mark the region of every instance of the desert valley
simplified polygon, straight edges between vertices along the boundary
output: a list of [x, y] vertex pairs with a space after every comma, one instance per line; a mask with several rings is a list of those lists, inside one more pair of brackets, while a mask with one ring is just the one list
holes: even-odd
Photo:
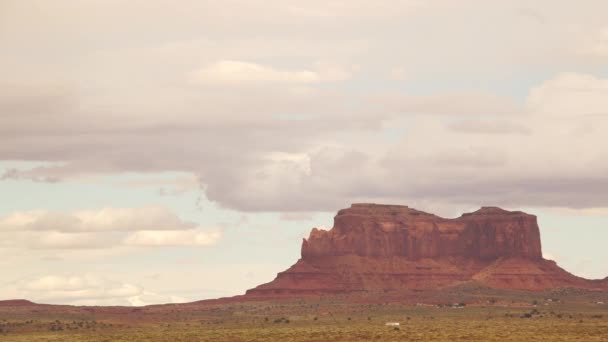
[[608, 330], [608, 279], [589, 280], [572, 275], [552, 261], [543, 259], [540, 233], [535, 216], [521, 212], [485, 207], [454, 219], [446, 219], [405, 206], [370, 204], [354, 204], [349, 208], [338, 211], [331, 230], [314, 229], [302, 244], [301, 259], [270, 282], [248, 290], [244, 295], [189, 303], [128, 307], [77, 306], [36, 304], [24, 299], [0, 301], [0, 335], [3, 341], [133, 341], [144, 340], [167, 341], [442, 341], [466, 340], [482, 341], [607, 341]]

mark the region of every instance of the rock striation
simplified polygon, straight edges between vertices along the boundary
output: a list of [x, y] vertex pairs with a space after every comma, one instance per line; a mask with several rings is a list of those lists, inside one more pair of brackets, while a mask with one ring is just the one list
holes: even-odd
[[247, 291], [250, 296], [318, 294], [413, 289], [438, 289], [470, 282], [497, 288], [536, 290], [564, 287], [573, 287], [591, 289], [603, 289], [607, 288], [605, 280], [588, 280], [574, 276], [559, 267], [555, 262], [543, 259], [539, 227], [535, 216], [519, 211], [509, 211], [494, 207], [484, 207], [472, 213], [466, 213], [455, 219], [448, 219], [400, 205], [354, 204], [349, 208], [340, 210], [335, 217], [333, 228], [327, 231], [314, 228], [308, 239], [304, 239], [301, 250], [301, 259], [286, 271], [279, 273], [275, 280]]
[[308, 240], [304, 240], [302, 247], [302, 259], [311, 259], [328, 256], [355, 255], [365, 257], [403, 257], [409, 260], [458, 256], [488, 260], [504, 257], [519, 257], [531, 259], [542, 259], [540, 235], [535, 216], [519, 212], [512, 212], [492, 207], [485, 207], [473, 213], [465, 214], [459, 218], [450, 220], [402, 206], [355, 204], [348, 209], [340, 210], [334, 220], [334, 228], [329, 231], [313, 229]]

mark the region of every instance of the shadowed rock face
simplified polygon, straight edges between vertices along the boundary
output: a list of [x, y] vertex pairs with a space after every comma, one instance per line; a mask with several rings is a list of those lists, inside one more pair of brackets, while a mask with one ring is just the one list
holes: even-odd
[[513, 212], [494, 207], [484, 207], [472, 213], [467, 213], [455, 219], [446, 219], [405, 206], [370, 204], [353, 204], [350, 208], [341, 210], [335, 215], [333, 228], [328, 231], [313, 229], [309, 238], [303, 241], [300, 260], [286, 271], [280, 273], [273, 282], [261, 285], [248, 291], [246, 295], [294, 295], [411, 289], [435, 289], [474, 281], [490, 287], [535, 290], [563, 287], [576, 287], [590, 289], [607, 289], [606, 280], [591, 281], [574, 276], [558, 267], [554, 261], [543, 260], [539, 228], [535, 216], [517, 211]]

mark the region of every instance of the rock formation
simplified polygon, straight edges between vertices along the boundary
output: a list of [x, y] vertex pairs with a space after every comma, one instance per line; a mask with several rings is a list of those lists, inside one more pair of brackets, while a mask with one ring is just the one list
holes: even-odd
[[574, 276], [557, 266], [555, 262], [543, 259], [542, 255], [540, 235], [536, 217], [519, 211], [508, 211], [494, 207], [484, 207], [472, 213], [467, 213], [455, 219], [446, 219], [405, 206], [370, 204], [353, 204], [350, 208], [340, 210], [334, 219], [334, 227], [329, 231], [313, 229], [309, 238], [303, 241], [300, 260], [286, 271], [279, 273], [275, 280], [247, 291], [249, 296], [283, 295], [295, 295], [414, 289], [437, 289], [470, 282], [497, 288], [536, 290], [564, 287], [573, 287], [589, 289], [607, 289], [606, 280], [588, 280]]
[[22, 299], [13, 299], [11, 300], [0, 300], [0, 307], [7, 306], [11, 307], [26, 306], [31, 306], [38, 305], [30, 301]]

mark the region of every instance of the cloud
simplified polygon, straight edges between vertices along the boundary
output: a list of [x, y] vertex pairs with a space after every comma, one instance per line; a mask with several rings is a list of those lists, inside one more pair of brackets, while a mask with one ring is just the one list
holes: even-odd
[[[28, 170], [21, 169], [11, 172], [26, 177], [64, 179], [94, 173], [179, 171], [196, 175], [207, 198], [225, 207], [245, 211], [302, 211], [333, 210], [355, 201], [378, 200], [404, 203], [443, 203], [437, 207], [468, 206], [481, 203], [552, 206], [600, 207], [608, 205], [601, 193], [608, 182], [605, 176], [607, 151], [602, 131], [608, 124], [608, 118], [601, 114], [608, 108], [606, 80], [593, 75], [561, 73], [531, 88], [523, 106], [502, 96], [479, 93], [439, 93], [421, 96], [398, 94], [393, 102], [381, 97], [372, 97], [359, 113], [354, 109], [349, 116], [347, 96], [339, 95], [319, 98], [318, 106], [307, 107], [306, 103], [325, 93], [300, 93], [306, 101], [284, 104], [284, 108], [307, 109], [303, 115], [277, 110], [284, 116], [270, 116], [260, 107], [250, 106], [259, 116], [196, 117], [187, 115], [159, 118], [161, 125], [157, 127], [128, 122], [114, 130], [76, 126], [59, 135], [42, 135], [23, 126], [22, 137], [5, 141], [0, 147], [0, 155], [13, 158], [51, 159], [56, 163]], [[167, 216], [148, 215], [163, 223]], [[375, 117], [373, 108], [385, 108]], [[158, 129], [164, 132], [162, 140], [157, 136]], [[46, 220], [63, 218], [48, 216]], [[143, 227], [136, 230], [153, 230]]]
[[196, 224], [189, 222], [184, 222], [167, 208], [160, 206], [151, 206], [138, 208], [106, 208], [94, 210], [82, 210], [69, 213], [53, 212], [44, 210], [34, 211], [16, 212], [0, 218], [0, 230], [7, 231], [19, 231], [23, 230], [34, 231], [51, 230], [61, 232], [88, 232], [111, 231], [158, 230], [181, 230], [194, 228]]
[[542, 83], [542, 84], [531, 89], [527, 103], [528, 111], [536, 115], [546, 115], [558, 117], [579, 117], [597, 115], [601, 115], [608, 116], [608, 79], [602, 79], [592, 75], [569, 72], [570, 73], [560, 73], [555, 77]]
[[529, 134], [531, 133], [530, 129], [523, 124], [499, 120], [493, 119], [495, 120], [463, 120], [450, 123], [448, 126], [451, 130], [458, 132], [474, 134]]
[[[310, 1], [305, 3], [297, 2], [287, 2], [287, 11], [297, 16], [328, 18], [361, 17], [367, 17], [380, 16], [389, 14], [394, 16], [407, 14], [413, 12], [417, 9], [425, 6], [425, 3], [417, 0], [398, 1], [394, 0], [383, 0], [372, 3], [364, 0], [355, 0], [347, 2], [335, 1], [330, 2], [316, 1]], [[390, 8], [393, 12], [389, 11]]]
[[124, 241], [126, 245], [135, 246], [207, 246], [216, 244], [222, 236], [221, 231], [213, 231], [209, 232], [198, 229], [188, 229], [190, 230], [176, 231], [139, 231], [131, 233], [126, 237]]
[[36, 172], [24, 172], [16, 168], [10, 168], [0, 175], [0, 181], [5, 180], [29, 180], [35, 182], [55, 183], [61, 181], [61, 179], [57, 177], [44, 174], [40, 175], [37, 175]]
[[[571, 75], [559, 74], [531, 90], [525, 105], [521, 107], [519, 113], [506, 119], [501, 116], [484, 115], [482, 111], [471, 111], [470, 119], [447, 122], [440, 117], [416, 115], [405, 121], [405, 132], [397, 143], [369, 144], [367, 140], [353, 141], [351, 148], [317, 148], [298, 154], [298, 158], [267, 158], [257, 166], [245, 169], [239, 174], [223, 174], [234, 178], [224, 186], [220, 183], [209, 183], [206, 192], [209, 198], [242, 210], [276, 210], [280, 211], [337, 209], [349, 202], [378, 199], [385, 201], [404, 203], [444, 203], [438, 207], [460, 206], [465, 209], [474, 204], [489, 203], [506, 206], [537, 206], [600, 207], [608, 205], [603, 194], [608, 188], [606, 155], [608, 151], [602, 131], [608, 127], [608, 118], [598, 114], [607, 108], [604, 80], [583, 74]], [[239, 184], [238, 191], [231, 191], [228, 185]], [[590, 108], [596, 115], [589, 115]], [[257, 175], [248, 179], [245, 175]]]
[[[1, 178], [10, 182], [34, 181], [61, 182], [93, 174], [181, 172], [195, 176], [206, 196], [223, 207], [245, 211], [305, 212], [337, 209], [352, 201], [377, 200], [428, 204], [448, 208], [489, 201], [554, 206], [604, 206], [607, 160], [605, 137], [606, 81], [596, 71], [598, 57], [581, 54], [580, 47], [604, 40], [606, 2], [577, 4], [542, 1], [531, 6], [523, 1], [495, 3], [474, 0], [456, 5], [446, 1], [308, 2], [304, 5], [293, 1], [208, 2], [186, 1], [181, 7], [161, 0], [137, 5], [114, 2], [38, 1], [39, 12], [16, 0], [3, 6], [1, 42], [7, 52], [0, 56], [0, 72], [3, 76], [0, 100], [0, 159], [44, 162], [43, 167], [8, 169]], [[78, 233], [80, 216], [40, 216], [38, 226], [47, 221], [72, 227], [63, 234]], [[387, 73], [393, 66], [398, 77], [407, 69], [407, 82], [388, 82]], [[56, 235], [48, 240], [70, 242], [71, 236]], [[135, 231], [172, 230], [144, 225]], [[239, 22], [238, 26], [225, 24], [227, 16]], [[558, 73], [565, 70], [585, 70], [589, 73]], [[492, 30], [478, 30], [487, 22], [492, 22]], [[180, 193], [161, 188], [160, 194]], [[90, 225], [104, 229], [99, 222]]]
[[314, 214], [309, 212], [284, 212], [280, 214], [279, 219], [282, 221], [309, 221], [313, 219], [314, 218]]
[[113, 183], [117, 186], [124, 187], [143, 188], [148, 187], [155, 188], [159, 188], [159, 192], [165, 194], [178, 195], [192, 190], [199, 189], [199, 184], [195, 176], [188, 174], [178, 176], [169, 178], [157, 177], [159, 178], [148, 178], [142, 177], [138, 179], [134, 180], [122, 181]]
[[341, 81], [348, 80], [351, 76], [350, 72], [335, 66], [330, 67], [319, 64], [317, 70], [313, 71], [309, 70], [289, 71], [276, 69], [271, 67], [249, 62], [225, 60], [223, 60], [197, 70], [192, 73], [193, 82], [200, 83], [255, 84], [260, 83], [286, 83], [301, 84], [327, 82]]
[[[91, 176], [132, 173], [140, 180], [109, 185], [147, 188], [149, 194], [174, 195], [195, 188], [223, 210], [282, 213], [271, 217], [305, 220], [316, 211], [334, 211], [356, 201], [400, 203], [449, 216], [492, 203], [510, 208], [555, 207], [560, 213], [601, 216], [608, 206], [608, 162], [605, 61], [607, 1], [524, 1], [415, 1], [383, 0], [323, 1], [319, 0], [181, 1], [179, 6], [168, 0], [137, 1], [3, 0], [0, 12], [0, 75], [0, 159], [5, 170], [0, 172], [0, 191], [22, 198], [42, 185], [25, 182], [53, 182], [57, 190], [99, 180]], [[208, 252], [205, 246], [220, 245], [224, 226], [202, 227], [163, 208], [145, 208], [57, 212], [20, 210], [0, 218], [0, 263], [6, 272], [45, 272], [47, 267], [97, 267], [110, 262], [128, 270], [155, 246], [193, 246], [187, 250]], [[73, 299], [82, 303], [145, 303], [165, 295], [142, 290], [137, 280], [90, 282], [81, 287], [114, 293], [122, 299]], [[228, 296], [272, 277], [283, 265], [268, 267], [264, 276], [248, 283], [244, 278], [227, 278], [228, 273], [224, 263], [198, 273], [202, 282]], [[164, 286], [171, 288], [184, 272], [177, 269]], [[29, 289], [22, 297], [61, 291]], [[185, 176], [163, 181], [167, 171]], [[64, 263], [40, 261], [58, 255]], [[200, 266], [200, 255], [185, 258]], [[193, 297], [201, 295], [200, 289], [192, 289]], [[260, 225], [253, 216], [250, 225]]]
[[544, 259], [556, 261], [557, 260], [555, 256], [551, 253], [545, 252], [543, 252], [543, 255], [542, 255]]
[[9, 242], [11, 247], [25, 247], [31, 249], [47, 249], [58, 250], [81, 249], [95, 249], [112, 247], [117, 245], [117, 241], [116, 237], [109, 234], [89, 233], [68, 233], [57, 231], [47, 231], [41, 232], [27, 231], [23, 232], [5, 233], [3, 237]]
[[429, 95], [419, 95], [391, 94], [379, 97], [378, 100], [379, 104], [384, 106], [388, 109], [400, 113], [411, 114], [458, 115], [481, 115], [485, 116], [504, 115], [511, 115], [521, 113], [521, 109], [515, 101], [507, 97], [490, 93], [474, 92], [455, 92], [453, 93], [441, 93]]
[[221, 238], [221, 231], [201, 229], [198, 225], [192, 222], [183, 221], [166, 207], [151, 206], [139, 208], [108, 208], [93, 210], [83, 210], [66, 213], [42, 210], [34, 211], [15, 212], [0, 218], [0, 235], [3, 239], [0, 244], [10, 247], [23, 247], [33, 249], [85, 249], [108, 248], [126, 246], [204, 246], [216, 244]]
[[[0, 123], [3, 123], [3, 118], [11, 117], [16, 113], [23, 118], [40, 118], [49, 113], [59, 115], [63, 112], [73, 110], [73, 95], [70, 89], [61, 83], [55, 84], [48, 84], [35, 82], [34, 84], [10, 83], [0, 84], [0, 111], [4, 114], [0, 119]], [[9, 133], [8, 130], [2, 129], [3, 134]]]
[[592, 33], [585, 41], [580, 49], [580, 54], [584, 55], [602, 58], [608, 57], [608, 27], [603, 27], [596, 32]]
[[388, 78], [391, 80], [398, 81], [402, 81], [406, 79], [407, 75], [407, 69], [404, 67], [395, 67], [390, 70], [388, 74]]
[[604, 217], [608, 216], [608, 207], [596, 208], [591, 207], [589, 208], [569, 208], [553, 207], [555, 208], [550, 208], [544, 209], [550, 212], [555, 213], [559, 215], [570, 216], [585, 216]]
[[184, 302], [184, 299], [176, 296], [169, 296], [161, 295], [146, 290], [142, 287], [137, 285], [115, 281], [91, 274], [83, 275], [47, 275], [27, 280], [20, 281], [17, 285], [18, 290], [23, 298], [27, 298], [40, 303], [82, 305], [131, 305], [138, 306], [165, 303], [175, 303]]

